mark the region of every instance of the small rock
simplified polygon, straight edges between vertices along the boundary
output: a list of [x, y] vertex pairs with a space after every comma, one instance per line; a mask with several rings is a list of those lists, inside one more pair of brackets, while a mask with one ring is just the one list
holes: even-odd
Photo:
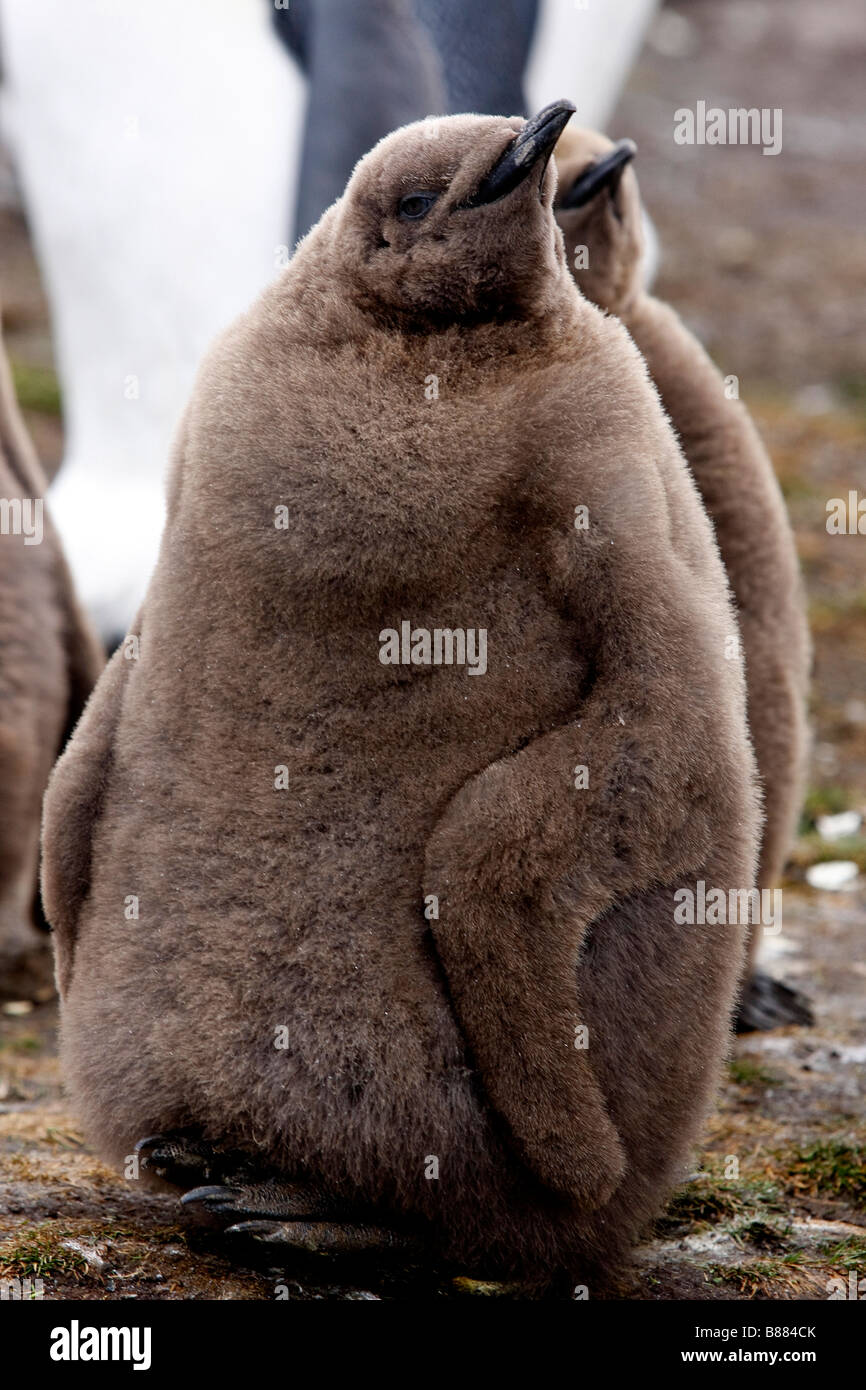
[[819, 816], [816, 823], [819, 835], [826, 841], [833, 841], [856, 835], [859, 831], [862, 823], [862, 817], [857, 811], [849, 811], [831, 815]]
[[62, 1247], [80, 1255], [91, 1269], [100, 1273], [106, 1267], [106, 1263], [98, 1253], [95, 1248], [87, 1246], [77, 1240], [69, 1238], [61, 1241]]
[[699, 48], [699, 41], [697, 31], [693, 23], [684, 15], [672, 10], [666, 9], [659, 14], [651, 26], [647, 36], [648, 46], [661, 57], [679, 59], [693, 56]]
[[758, 240], [750, 229], [742, 226], [731, 226], [720, 231], [715, 239], [714, 248], [719, 265], [732, 270], [741, 270], [753, 265], [760, 249]]
[[806, 879], [811, 887], [826, 891], [841, 891], [851, 888], [856, 881], [859, 873], [858, 865], [852, 861], [829, 861], [810, 866], [806, 871]]
[[4, 1014], [14, 1017], [26, 1016], [34, 1010], [34, 1005], [32, 1001], [28, 1000], [13, 1000], [3, 1004], [2, 1009]]
[[832, 392], [828, 386], [817, 383], [805, 386], [798, 391], [794, 398], [795, 405], [801, 414], [812, 417], [830, 413], [835, 409], [836, 403]]
[[467, 1276], [460, 1276], [453, 1279], [452, 1283], [457, 1292], [475, 1296], [499, 1297], [510, 1296], [514, 1293], [515, 1286], [511, 1284], [489, 1281], [477, 1280]]

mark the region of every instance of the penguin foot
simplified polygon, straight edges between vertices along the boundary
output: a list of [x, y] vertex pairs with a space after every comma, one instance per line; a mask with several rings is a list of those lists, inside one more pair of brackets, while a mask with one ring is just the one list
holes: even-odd
[[190, 1134], [182, 1132], [172, 1132], [145, 1137], [138, 1142], [134, 1149], [144, 1170], [173, 1185], [184, 1188], [221, 1179], [229, 1172], [236, 1172], [242, 1167], [242, 1160], [235, 1155], [219, 1152], [210, 1145]]
[[54, 962], [48, 938], [40, 939], [34, 930], [32, 946], [21, 950], [0, 954], [0, 1000], [25, 1000], [41, 1003], [46, 1002], [54, 996]]
[[226, 1234], [245, 1238], [270, 1247], [285, 1247], [300, 1252], [334, 1255], [420, 1255], [423, 1251], [423, 1244], [412, 1236], [386, 1228], [367, 1225], [340, 1224], [324, 1221], [275, 1221], [257, 1220], [238, 1223], [227, 1230]]
[[735, 1033], [740, 1034], [756, 1031], [766, 1031], [785, 1026], [810, 1026], [814, 1024], [814, 1016], [810, 1002], [805, 996], [763, 972], [755, 971], [746, 982], [735, 1020]]
[[263, 1181], [246, 1181], [240, 1176], [223, 1184], [199, 1186], [184, 1194], [180, 1204], [219, 1218], [229, 1218], [234, 1222], [257, 1223], [263, 1219], [296, 1223], [301, 1219], [311, 1221], [335, 1216], [337, 1208], [335, 1202], [313, 1187], [270, 1179]]
[[412, 1236], [385, 1227], [341, 1221], [341, 1204], [311, 1184], [293, 1183], [274, 1178], [257, 1179], [247, 1158], [218, 1150], [192, 1135], [176, 1132], [146, 1137], [134, 1145], [143, 1169], [176, 1186], [187, 1188], [179, 1202], [190, 1211], [216, 1220], [224, 1229], [224, 1234], [251, 1239], [258, 1244], [288, 1247], [300, 1251], [334, 1255], [377, 1254], [409, 1255], [422, 1252], [422, 1244]]

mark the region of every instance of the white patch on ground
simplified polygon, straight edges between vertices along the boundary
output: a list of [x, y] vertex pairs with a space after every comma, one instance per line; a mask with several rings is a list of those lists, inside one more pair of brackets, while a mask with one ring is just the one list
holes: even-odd
[[825, 891], [843, 891], [851, 888], [855, 884], [859, 874], [858, 865], [853, 861], [830, 861], [811, 865], [806, 871], [806, 881], [813, 888]]

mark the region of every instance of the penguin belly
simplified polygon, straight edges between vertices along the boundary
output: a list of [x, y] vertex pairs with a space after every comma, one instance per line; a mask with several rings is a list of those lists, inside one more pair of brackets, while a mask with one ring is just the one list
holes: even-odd
[[[507, 1172], [487, 1187], [513, 1181], [516, 1162], [490, 1130], [488, 1106], [452, 1011], [431, 934], [423, 883], [425, 842], [443, 807], [470, 777], [568, 716], [587, 676], [574, 631], [553, 612], [519, 555], [514, 566], [429, 612], [418, 606], [406, 616], [414, 631], [441, 628], [467, 612], [490, 616], [484, 677], [456, 665], [382, 665], [379, 633], [404, 619], [400, 611], [309, 637], [286, 616], [286, 638], [275, 653], [243, 624], [221, 635], [221, 647], [234, 653], [231, 667], [201, 657], [208, 637], [198, 618], [159, 601], [144, 615], [141, 664], [129, 673], [104, 813], [95, 831], [93, 889], [64, 1006], [63, 1049], [67, 1081], [90, 1136], [108, 1157], [121, 1162], [143, 1134], [194, 1126], [212, 1140], [250, 1150], [270, 1170], [311, 1175], [368, 1203], [392, 1202], [427, 1214], [476, 1184], [494, 1162]], [[430, 1155], [451, 1168], [451, 1184], [432, 1184], [423, 1174]], [[179, 676], [186, 702], [152, 698]]]

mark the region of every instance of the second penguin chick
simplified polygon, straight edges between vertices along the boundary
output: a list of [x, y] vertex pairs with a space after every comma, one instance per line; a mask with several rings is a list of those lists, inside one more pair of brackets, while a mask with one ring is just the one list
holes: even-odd
[[[637, 180], [630, 165], [637, 147], [629, 140], [615, 144], [598, 132], [568, 127], [557, 144], [556, 157], [559, 179], [555, 204], [556, 218], [565, 239], [568, 263], [583, 295], [624, 323], [643, 356], [679, 439], [713, 525], [735, 598], [747, 681], [748, 717], [762, 786], [765, 814], [758, 873], [759, 887], [767, 890], [778, 884], [801, 804], [809, 741], [806, 715], [811, 649], [795, 544], [785, 504], [769, 458], [744, 404], [726, 396], [722, 374], [672, 308], [645, 292], [642, 286], [642, 216]], [[754, 968], [761, 927], [754, 923], [750, 941], [750, 964], [737, 1019], [738, 1032], [813, 1021], [804, 998]]]
[[67, 566], [44, 503], [46, 482], [17, 406], [10, 370], [0, 341], [0, 614], [0, 996], [41, 999], [52, 994], [53, 959], [38, 897], [38, 854], [42, 798], [51, 768], [105, 663], [100, 646], [75, 598]]

